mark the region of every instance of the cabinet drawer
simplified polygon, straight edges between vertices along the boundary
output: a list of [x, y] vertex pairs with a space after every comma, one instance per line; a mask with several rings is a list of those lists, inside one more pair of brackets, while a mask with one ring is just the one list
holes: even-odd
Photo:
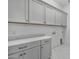
[[22, 44], [14, 46], [12, 46], [8, 48], [8, 52], [9, 54], [21, 51], [27, 49], [34, 48], [32, 47], [39, 46], [40, 45], [40, 41], [36, 41], [34, 42], [33, 42]]
[[42, 40], [41, 43], [41, 45], [51, 43], [51, 39], [45, 39], [47, 40]]

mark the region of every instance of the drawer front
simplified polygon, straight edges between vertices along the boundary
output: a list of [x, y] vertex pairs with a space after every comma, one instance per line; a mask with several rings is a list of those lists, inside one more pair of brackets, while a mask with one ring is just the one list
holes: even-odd
[[21, 51], [27, 49], [34, 48], [32, 47], [39, 46], [40, 45], [40, 41], [36, 41], [34, 42], [33, 42], [22, 44], [15, 46], [10, 47], [8, 48], [8, 52], [9, 54]]
[[41, 45], [51, 43], [51, 39], [44, 39], [46, 40], [41, 40]]

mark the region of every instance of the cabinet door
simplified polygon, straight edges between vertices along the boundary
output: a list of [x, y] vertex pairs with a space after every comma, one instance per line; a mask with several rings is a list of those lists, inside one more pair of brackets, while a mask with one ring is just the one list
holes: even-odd
[[60, 11], [56, 10], [56, 25], [62, 25], [62, 13]]
[[40, 49], [41, 48], [37, 47], [35, 48], [34, 48], [24, 51], [24, 59], [40, 59]]
[[50, 7], [46, 7], [46, 24], [47, 24], [55, 25], [56, 23], [55, 24], [56, 18], [56, 13], [55, 9]]
[[49, 44], [44, 44], [46, 45], [42, 45], [41, 50], [41, 59], [50, 59], [51, 55], [51, 45]]
[[18, 53], [8, 56], [8, 59], [23, 59], [23, 57], [21, 53]]
[[31, 49], [24, 51], [24, 55], [23, 58], [26, 59], [33, 59], [33, 50]]
[[28, 20], [28, 0], [8, 0], [8, 12], [9, 22], [26, 22], [25, 19]]
[[44, 7], [45, 6], [41, 5], [42, 4], [38, 2], [33, 0], [30, 0], [30, 2], [29, 9], [30, 7], [29, 12], [29, 22], [32, 23], [36, 23], [43, 24], [44, 22]]
[[67, 25], [67, 14], [66, 13], [62, 13], [62, 25], [65, 26]]
[[40, 46], [38, 47], [33, 48], [33, 58], [36, 59], [40, 59]]

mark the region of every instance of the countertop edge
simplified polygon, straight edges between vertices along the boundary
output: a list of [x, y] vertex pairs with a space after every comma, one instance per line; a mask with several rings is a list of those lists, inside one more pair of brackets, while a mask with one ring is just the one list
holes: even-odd
[[8, 47], [14, 46], [26, 43], [28, 43], [41, 40], [50, 39], [53, 37], [51, 36], [43, 36], [41, 37], [29, 38], [19, 40], [9, 41], [8, 43]]

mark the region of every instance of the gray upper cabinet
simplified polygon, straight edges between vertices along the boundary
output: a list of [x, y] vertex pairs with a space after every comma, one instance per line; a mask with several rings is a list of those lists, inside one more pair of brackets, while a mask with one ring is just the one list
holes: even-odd
[[15, 22], [28, 23], [28, 22], [31, 23], [43, 24], [54, 25], [61, 25], [66, 26], [67, 20], [67, 14], [61, 11], [60, 11], [57, 9], [53, 7], [43, 3], [44, 2], [42, 2], [35, 0], [8, 0], [8, 21], [11, 22]]
[[9, 22], [26, 22], [27, 19], [28, 21], [28, 0], [8, 0], [8, 14]]
[[62, 13], [62, 22], [63, 26], [66, 26], [67, 24], [67, 14], [66, 13]]
[[56, 25], [62, 25], [62, 13], [58, 10], [56, 10]]
[[29, 7], [29, 22], [32, 23], [36, 23], [43, 24], [44, 22], [44, 7], [41, 2], [33, 1], [35, 0], [30, 0], [29, 4], [30, 2]]
[[56, 23], [56, 12], [54, 8], [50, 7], [46, 7], [46, 24], [55, 25]]
[[26, 59], [33, 59], [33, 51], [34, 50], [30, 49], [25, 51], [24, 52], [23, 58]]
[[26, 4], [25, 5], [25, 15], [26, 21], [30, 20], [28, 19], [29, 15], [27, 14], [29, 14], [29, 10], [28, 7], [29, 9], [28, 5], [29, 7], [28, 3], [29, 5], [29, 0], [25, 0]]
[[56, 10], [56, 25], [59, 25], [66, 26], [67, 20], [67, 14], [58, 10]]

